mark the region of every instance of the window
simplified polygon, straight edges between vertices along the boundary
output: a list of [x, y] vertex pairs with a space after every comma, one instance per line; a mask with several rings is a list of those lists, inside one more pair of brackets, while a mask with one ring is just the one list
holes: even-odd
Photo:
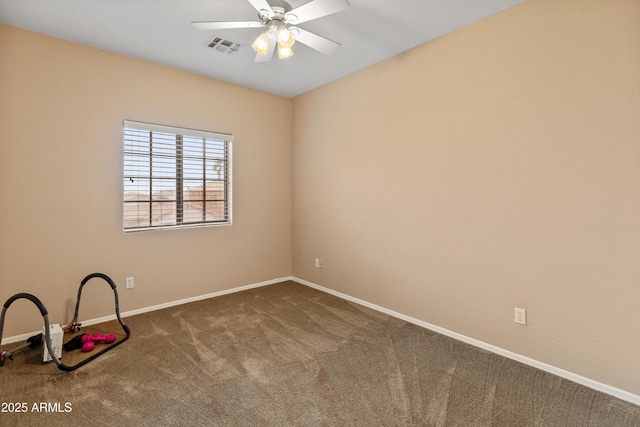
[[125, 232], [159, 229], [231, 224], [231, 153], [233, 136], [224, 134], [127, 121], [124, 121], [124, 181], [123, 226]]

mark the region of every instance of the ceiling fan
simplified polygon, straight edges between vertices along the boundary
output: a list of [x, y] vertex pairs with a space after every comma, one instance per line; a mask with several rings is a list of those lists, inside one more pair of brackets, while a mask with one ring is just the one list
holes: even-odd
[[338, 43], [298, 27], [295, 25], [342, 11], [350, 6], [348, 0], [313, 0], [291, 10], [278, 6], [272, 6], [265, 0], [248, 0], [258, 12], [259, 21], [227, 22], [210, 21], [206, 22], [191, 22], [194, 27], [205, 30], [247, 28], [266, 28], [253, 43], [252, 47], [257, 53], [254, 62], [265, 62], [271, 60], [277, 45], [278, 55], [281, 60], [293, 55], [292, 45], [297, 41], [306, 45], [327, 55], [331, 55], [342, 46]]

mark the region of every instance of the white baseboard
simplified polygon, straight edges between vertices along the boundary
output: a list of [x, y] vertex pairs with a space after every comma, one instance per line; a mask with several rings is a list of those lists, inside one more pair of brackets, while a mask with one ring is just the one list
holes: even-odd
[[[128, 311], [120, 314], [122, 318], [162, 309], [198, 301], [230, 294], [260, 287], [266, 286], [290, 280], [295, 280], [291, 277], [282, 277], [284, 278], [279, 278], [247, 285], [207, 294], [188, 298], [139, 309]], [[96, 322], [90, 321], [93, 323], [85, 322], [82, 323], [88, 325], [103, 322], [106, 320], [100, 320]], [[116, 315], [113, 315], [109, 320], [115, 319]]]
[[[536, 368], [623, 400], [640, 406], [640, 396], [593, 380], [553, 366], [501, 348], [405, 315], [351, 296], [319, 285], [296, 277], [289, 276], [256, 283], [202, 295], [178, 300], [121, 313], [123, 320], [127, 317], [202, 300], [208, 299], [291, 280], [301, 284], [352, 302], [372, 309], [425, 328], [460, 341]], [[2, 339], [2, 345], [25, 340], [34, 335], [40, 333], [38, 331]], [[82, 324], [87, 326], [117, 319], [114, 313], [113, 315], [87, 320], [82, 320]]]
[[299, 278], [293, 277], [291, 280], [338, 297], [372, 309], [400, 319], [474, 346], [508, 358], [561, 377], [636, 405], [640, 405], [640, 396], [631, 393], [593, 380], [556, 367], [472, 338], [402, 314], [351, 296], [316, 284]]

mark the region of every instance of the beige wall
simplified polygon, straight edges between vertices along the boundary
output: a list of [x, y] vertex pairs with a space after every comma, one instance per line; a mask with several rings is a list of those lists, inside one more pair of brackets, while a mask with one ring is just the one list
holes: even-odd
[[[79, 284], [87, 274], [97, 271], [107, 274], [118, 283], [122, 312], [287, 276], [291, 274], [291, 100], [219, 82], [191, 74], [5, 26], [0, 27], [0, 299], [2, 303], [17, 292], [30, 292], [40, 298], [49, 310], [52, 323], [68, 323]], [[123, 234], [122, 227], [122, 126], [125, 119], [222, 132], [234, 134], [234, 219], [233, 226]], [[43, 321], [34, 305], [20, 299], [8, 310], [4, 337], [40, 329]], [[113, 298], [106, 284], [87, 285], [79, 317], [89, 319], [113, 314]], [[135, 289], [124, 290], [124, 278], [135, 276]], [[279, 132], [263, 132], [279, 122]]]
[[[295, 276], [632, 393], [640, 394], [640, 139], [640, 1], [529, 0], [519, 6], [294, 99], [293, 272]], [[527, 308], [529, 324], [522, 327], [514, 323], [514, 307]], [[313, 268], [314, 257], [324, 258], [324, 270]]]

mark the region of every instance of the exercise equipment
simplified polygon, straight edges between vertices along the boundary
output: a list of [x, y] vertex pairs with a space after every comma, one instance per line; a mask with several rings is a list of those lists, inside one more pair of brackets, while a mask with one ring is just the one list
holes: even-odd
[[42, 334], [38, 334], [31, 337], [27, 339], [26, 343], [23, 344], [2, 353], [2, 358], [7, 357], [11, 360], [13, 360], [13, 355], [17, 352], [25, 348], [35, 348], [39, 347], [42, 343]]
[[109, 334], [105, 337], [103, 334], [98, 333], [93, 335], [89, 334], [84, 334], [81, 339], [82, 345], [82, 352], [88, 352], [92, 351], [95, 347], [96, 343], [100, 343], [103, 342], [107, 344], [110, 344], [116, 341], [116, 334]]
[[85, 334], [81, 334], [73, 338], [63, 345], [63, 350], [68, 352], [71, 351], [81, 348], [83, 344], [82, 339], [83, 338]]
[[[107, 282], [113, 291], [115, 302], [115, 311], [118, 322], [126, 335], [122, 339], [116, 340], [114, 334], [110, 334], [106, 337], [102, 336], [102, 341], [111, 345], [72, 366], [65, 365], [53, 352], [50, 334], [50, 326], [47, 309], [44, 305], [38, 298], [31, 294], [25, 293], [19, 293], [9, 298], [4, 304], [0, 318], [0, 344], [1, 342], [6, 312], [13, 302], [19, 299], [27, 299], [34, 303], [39, 310], [43, 318], [44, 324], [44, 341], [47, 345], [47, 349], [50, 356], [60, 370], [67, 372], [72, 371], [95, 359], [110, 350], [121, 344], [130, 337], [130, 329], [124, 322], [120, 316], [118, 296], [116, 286], [112, 279], [106, 275], [101, 273], [92, 273], [85, 277], [82, 281], [78, 290], [74, 315], [70, 323], [62, 329], [72, 333], [80, 329], [81, 323], [78, 322], [78, 316], [83, 286], [92, 279], [97, 278], [101, 279]], [[26, 343], [12, 350], [0, 353], [0, 366], [3, 366], [6, 359], [12, 360], [13, 354], [18, 350], [30, 346], [29, 341], [36, 337], [31, 337]], [[76, 341], [69, 347], [79, 348]], [[68, 343], [65, 346], [78, 338], [79, 337], [75, 337]], [[82, 339], [85, 334], [79, 339], [82, 347]], [[86, 341], [91, 342], [95, 345], [95, 341]], [[109, 342], [106, 341], [109, 336]], [[35, 338], [33, 342], [35, 345]]]
[[108, 344], [115, 342], [116, 338], [115, 334], [109, 334], [105, 337], [103, 334], [99, 333], [91, 335], [92, 334], [85, 334], [83, 335], [81, 340], [83, 344], [89, 342], [99, 343], [100, 342], [104, 342]]

